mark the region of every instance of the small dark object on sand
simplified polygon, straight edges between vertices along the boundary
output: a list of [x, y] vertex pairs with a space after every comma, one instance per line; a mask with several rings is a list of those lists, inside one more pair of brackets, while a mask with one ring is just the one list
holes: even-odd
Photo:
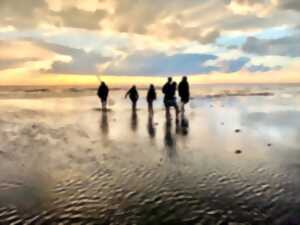
[[235, 151], [235, 154], [241, 154], [242, 152], [242, 150], [239, 150], [239, 149]]
[[240, 133], [242, 131], [240, 129], [236, 129], [235, 131], [236, 133]]
[[222, 122], [221, 125], [224, 125], [226, 123]]
[[271, 147], [273, 145], [269, 143], [268, 146], [269, 147]]
[[223, 221], [218, 224], [219, 225], [229, 225], [229, 222], [227, 221]]

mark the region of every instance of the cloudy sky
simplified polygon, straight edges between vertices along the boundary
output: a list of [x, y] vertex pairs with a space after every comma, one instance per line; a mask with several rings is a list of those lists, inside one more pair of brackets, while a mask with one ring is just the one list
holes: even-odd
[[300, 82], [300, 54], [300, 0], [174, 0], [170, 1], [158, 0], [7, 0], [0, 0], [0, 85], [26, 84], [87, 83], [96, 81], [95, 76], [108, 76], [112, 80], [123, 80], [131, 77], [135, 80], [145, 77], [152, 78], [174, 75], [189, 75], [200, 82]]

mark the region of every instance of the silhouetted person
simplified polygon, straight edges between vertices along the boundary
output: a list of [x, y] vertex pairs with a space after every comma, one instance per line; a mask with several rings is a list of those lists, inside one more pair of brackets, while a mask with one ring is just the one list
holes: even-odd
[[129, 97], [132, 102], [132, 110], [135, 111], [136, 111], [136, 105], [139, 98], [139, 95], [136, 87], [135, 85], [131, 87], [126, 94], [125, 97], [126, 99], [129, 95]]
[[108, 87], [105, 83], [106, 82], [101, 82], [100, 86], [99, 86], [97, 94], [101, 101], [102, 106], [102, 110], [105, 111], [107, 110], [107, 100], [109, 92], [109, 88]]
[[157, 96], [155, 88], [153, 84], [151, 84], [148, 91], [147, 96], [148, 110], [151, 115], [153, 115], [154, 111], [153, 110], [153, 101], [155, 101], [157, 97]]
[[166, 110], [166, 116], [169, 117], [170, 115], [170, 107], [174, 107], [176, 111], [176, 118], [178, 117], [179, 111], [179, 110], [176, 99], [176, 90], [177, 86], [176, 82], [172, 82], [172, 78], [170, 76], [168, 79], [168, 82], [163, 86], [162, 91], [164, 94], [164, 102]]
[[189, 102], [190, 98], [190, 90], [188, 81], [186, 76], [184, 76], [178, 86], [178, 92], [181, 99], [181, 105], [183, 114], [185, 110], [184, 109], [185, 104], [187, 104]]

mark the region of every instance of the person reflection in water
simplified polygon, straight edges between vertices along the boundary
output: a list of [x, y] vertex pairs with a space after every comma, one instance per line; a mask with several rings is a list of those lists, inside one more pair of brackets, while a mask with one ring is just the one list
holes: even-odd
[[184, 113], [185, 111], [185, 104], [187, 104], [189, 102], [190, 98], [190, 93], [189, 84], [186, 76], [184, 76], [178, 86], [178, 92], [181, 99], [181, 112]]
[[172, 133], [172, 125], [171, 118], [168, 116], [166, 116], [165, 130], [165, 134], [164, 141], [165, 145], [167, 148], [167, 154], [169, 158], [174, 158], [176, 155], [176, 141]]
[[135, 131], [137, 130], [138, 126], [138, 117], [136, 109], [134, 110], [132, 110], [131, 119], [131, 127], [132, 131], [136, 132]]
[[101, 82], [101, 83], [98, 89], [97, 94], [101, 101], [102, 107], [102, 111], [106, 111], [107, 109], [107, 100], [109, 92], [109, 88], [108, 87], [105, 83], [106, 82]]
[[153, 102], [155, 101], [157, 97], [155, 88], [153, 84], [151, 84], [148, 90], [146, 98], [147, 99], [148, 107], [148, 111], [151, 116], [154, 114], [153, 106]]
[[132, 110], [133, 112], [136, 111], [137, 107], [136, 109], [138, 98], [139, 100], [139, 95], [137, 89], [135, 85], [133, 85], [128, 91], [125, 96], [126, 99], [129, 95], [129, 97], [132, 103]]
[[153, 120], [153, 116], [150, 114], [149, 113], [148, 119], [148, 123], [147, 127], [148, 133], [150, 137], [150, 138], [154, 138], [156, 134], [156, 130]]
[[101, 130], [104, 135], [107, 135], [109, 131], [108, 119], [107, 115], [107, 111], [103, 111], [101, 118], [101, 122], [100, 126]]
[[177, 84], [176, 82], [172, 82], [172, 78], [170, 77], [169, 76], [167, 83], [163, 86], [162, 91], [164, 94], [164, 102], [166, 110], [166, 115], [167, 117], [171, 117], [170, 111], [170, 107], [174, 107], [176, 112], [176, 120], [178, 119], [179, 111], [179, 110], [176, 99], [176, 94]]
[[183, 114], [185, 113], [182, 113], [181, 120], [181, 125], [180, 123], [181, 127], [181, 132], [183, 136], [187, 136], [189, 132], [189, 123], [188, 118]]

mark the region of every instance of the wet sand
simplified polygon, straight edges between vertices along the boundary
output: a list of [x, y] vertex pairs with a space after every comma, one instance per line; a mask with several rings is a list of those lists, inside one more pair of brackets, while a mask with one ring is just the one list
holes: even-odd
[[[189, 105], [183, 118], [177, 124], [175, 119], [167, 120], [160, 99], [155, 106], [155, 114], [153, 118], [149, 117], [144, 99], [140, 100], [138, 113], [132, 114], [129, 104], [123, 97], [123, 92], [115, 91], [110, 102], [110, 111], [105, 113], [98, 109], [98, 99], [90, 96], [84, 97], [37, 99], [0, 99], [0, 224], [138, 224], [188, 224], [250, 224], [295, 225], [300, 224], [300, 151], [299, 147], [300, 127], [300, 95], [296, 88], [291, 93], [284, 90], [266, 90], [273, 95], [214, 96], [205, 97], [205, 93], [194, 92], [196, 96]], [[265, 89], [258, 93], [266, 93]]]

